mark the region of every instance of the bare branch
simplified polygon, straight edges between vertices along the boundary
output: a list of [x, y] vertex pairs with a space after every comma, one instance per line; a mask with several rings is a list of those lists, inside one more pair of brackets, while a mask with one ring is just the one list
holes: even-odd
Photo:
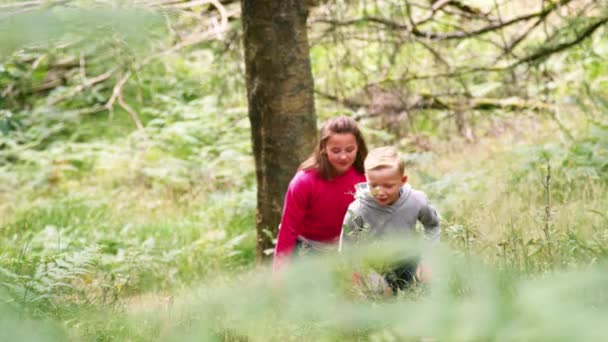
[[496, 62], [508, 55], [512, 55], [515, 48], [528, 37], [533, 30], [545, 21], [546, 16], [542, 16], [536, 21], [526, 30], [509, 43], [505, 48], [503, 53], [495, 59]]
[[571, 40], [563, 43], [548, 47], [544, 46], [540, 48], [535, 52], [525, 57], [520, 59], [511, 66], [514, 67], [526, 63], [531, 63], [567, 49], [580, 43], [590, 36], [599, 28], [604, 24], [608, 23], [608, 17], [604, 17], [599, 19], [594, 23], [590, 25], [578, 35], [578, 36]]
[[562, 0], [556, 3], [552, 3], [542, 10], [537, 12], [524, 15], [507, 20], [488, 25], [478, 29], [470, 31], [456, 31], [440, 33], [425, 31], [418, 29], [419, 24], [414, 22], [403, 24], [385, 18], [370, 16], [366, 16], [356, 19], [348, 20], [344, 21], [328, 19], [318, 19], [314, 22], [329, 24], [335, 26], [344, 26], [357, 25], [363, 23], [370, 23], [379, 24], [393, 30], [402, 30], [412, 35], [430, 40], [439, 41], [448, 40], [465, 39], [481, 35], [514, 25], [521, 22], [525, 22], [535, 18], [546, 16], [553, 11], [573, 0]]

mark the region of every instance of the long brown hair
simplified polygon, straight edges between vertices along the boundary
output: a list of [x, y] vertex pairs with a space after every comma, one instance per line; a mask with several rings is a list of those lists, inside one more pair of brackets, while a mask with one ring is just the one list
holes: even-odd
[[319, 135], [318, 143], [310, 157], [301, 164], [298, 170], [316, 169], [323, 179], [328, 180], [334, 177], [334, 170], [329, 161], [326, 154], [322, 152], [326, 145], [329, 138], [334, 134], [353, 134], [356, 140], [357, 146], [357, 153], [353, 165], [358, 172], [364, 174], [364, 161], [368, 152], [367, 147], [362, 134], [358, 127], [357, 122], [351, 118], [344, 116], [339, 116], [327, 120], [322, 126]]

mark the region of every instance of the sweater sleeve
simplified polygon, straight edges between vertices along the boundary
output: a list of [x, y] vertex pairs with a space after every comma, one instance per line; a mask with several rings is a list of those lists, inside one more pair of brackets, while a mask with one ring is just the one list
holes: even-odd
[[273, 270], [276, 271], [283, 267], [289, 261], [295, 247], [298, 234], [299, 226], [303, 221], [306, 211], [307, 204], [310, 193], [310, 183], [306, 181], [305, 174], [299, 173], [292, 180], [288, 188], [285, 198], [282, 217], [279, 229], [273, 262]]

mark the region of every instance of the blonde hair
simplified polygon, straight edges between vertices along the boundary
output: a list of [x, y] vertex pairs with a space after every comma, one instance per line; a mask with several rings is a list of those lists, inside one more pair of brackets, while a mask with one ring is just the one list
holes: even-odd
[[405, 169], [405, 164], [400, 156], [398, 151], [396, 147], [390, 146], [385, 146], [372, 149], [368, 154], [366, 160], [365, 158], [364, 167], [365, 171], [381, 169], [386, 168], [393, 168], [397, 170], [403, 176]]

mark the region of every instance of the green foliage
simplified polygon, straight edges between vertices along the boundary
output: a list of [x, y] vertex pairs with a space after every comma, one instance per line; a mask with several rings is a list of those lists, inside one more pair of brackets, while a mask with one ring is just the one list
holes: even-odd
[[[60, 325], [47, 320], [35, 320], [23, 317], [19, 312], [12, 309], [3, 304], [1, 299], [0, 300], [0, 339], [8, 341], [30, 341], [43, 342], [60, 341], [65, 340], [67, 336]], [[5, 297], [0, 289], [0, 298], [1, 298]]]
[[[566, 341], [576, 338], [588, 340], [604, 339], [608, 333], [602, 324], [608, 298], [605, 287], [606, 277], [602, 262], [594, 267], [529, 279], [516, 276], [517, 272], [492, 270], [475, 261], [446, 251], [437, 251], [433, 264], [436, 279], [426, 291], [399, 294], [399, 296], [371, 301], [355, 297], [349, 292], [349, 272], [335, 272], [345, 260], [337, 258], [309, 258], [293, 265], [278, 283], [265, 272], [249, 272], [235, 276], [222, 277], [172, 297], [144, 296], [127, 303], [123, 310], [91, 312], [80, 318], [91, 325], [72, 327], [71, 337], [75, 339], [174, 340], [321, 340], [336, 341], [345, 339], [370, 340], [396, 339], [401, 340], [436, 339], [481, 340], [546, 339]], [[374, 249], [365, 252], [373, 255]]]
[[87, 40], [93, 40], [104, 39], [109, 36], [119, 36], [130, 44], [143, 44], [148, 36], [163, 31], [163, 21], [160, 15], [144, 8], [112, 7], [108, 5], [88, 6], [57, 6], [45, 9], [19, 12], [0, 18], [0, 55], [7, 55], [25, 46], [34, 45], [51, 47], [67, 38]]

